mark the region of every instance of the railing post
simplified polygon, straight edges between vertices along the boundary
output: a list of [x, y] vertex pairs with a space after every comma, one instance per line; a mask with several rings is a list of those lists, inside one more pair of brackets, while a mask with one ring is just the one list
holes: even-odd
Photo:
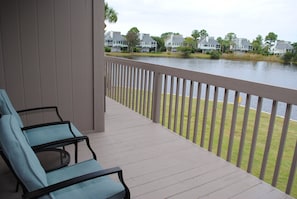
[[161, 99], [162, 81], [162, 77], [161, 73], [156, 73], [158, 72], [154, 73], [153, 86], [153, 94], [152, 111], [152, 118], [153, 122], [158, 123], [160, 122], [160, 111]]

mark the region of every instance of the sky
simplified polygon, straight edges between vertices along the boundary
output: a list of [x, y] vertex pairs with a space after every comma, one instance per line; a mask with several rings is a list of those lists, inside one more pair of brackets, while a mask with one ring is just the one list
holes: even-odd
[[133, 27], [137, 27], [141, 33], [147, 33], [153, 36], [161, 36], [162, 33], [169, 32], [179, 33], [186, 37], [191, 36], [193, 30], [200, 30], [204, 29], [208, 32], [209, 36], [224, 38], [226, 34], [232, 32], [236, 34], [238, 38], [246, 38], [252, 41], [260, 34], [264, 39], [269, 32], [273, 32], [277, 34], [279, 40], [285, 40], [293, 43], [297, 41], [297, 0], [179, 0], [181, 1], [173, 0], [106, 0], [104, 1], [118, 13], [118, 21], [113, 24], [106, 22], [106, 27], [105, 31], [120, 31], [124, 36]]

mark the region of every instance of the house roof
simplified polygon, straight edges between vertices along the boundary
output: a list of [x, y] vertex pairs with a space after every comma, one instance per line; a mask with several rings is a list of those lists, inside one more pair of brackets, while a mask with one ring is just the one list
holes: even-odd
[[172, 34], [165, 40], [172, 42], [173, 43], [183, 43], [184, 39], [182, 35], [178, 35]]
[[279, 40], [276, 42], [275, 49], [285, 49], [292, 50], [293, 48], [294, 47], [290, 44], [291, 43], [287, 41], [283, 41]]
[[125, 39], [121, 34], [120, 32], [116, 32], [110, 31], [106, 33], [105, 36], [105, 40], [122, 41], [126, 40]]
[[146, 43], [148, 43], [157, 42], [155, 40], [151, 38], [149, 34], [145, 34], [144, 33], [140, 34], [140, 40]]
[[201, 40], [199, 42], [200, 45], [212, 45], [215, 46], [220, 44], [213, 38], [215, 37], [206, 37]]

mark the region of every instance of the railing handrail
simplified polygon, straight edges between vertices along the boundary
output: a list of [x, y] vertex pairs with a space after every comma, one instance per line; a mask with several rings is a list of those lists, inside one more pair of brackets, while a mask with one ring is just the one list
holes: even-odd
[[183, 69], [148, 63], [122, 58], [105, 56], [106, 61], [111, 61], [114, 63], [125, 65], [135, 65], [139, 68], [152, 71], [159, 73], [195, 81], [198, 81], [202, 83], [213, 85], [219, 87], [237, 91], [265, 98], [272, 99], [294, 105], [297, 105], [297, 90], [275, 86], [243, 80], [211, 74]]

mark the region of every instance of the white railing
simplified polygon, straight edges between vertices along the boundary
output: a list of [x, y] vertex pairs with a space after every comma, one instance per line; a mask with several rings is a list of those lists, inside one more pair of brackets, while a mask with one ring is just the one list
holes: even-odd
[[105, 57], [106, 71], [106, 95], [139, 113], [168, 128], [203, 147], [252, 174], [290, 194], [297, 196], [296, 168], [297, 158], [297, 122], [293, 120], [297, 113], [297, 90], [288, 89], [208, 74], [125, 59], [110, 57]]

